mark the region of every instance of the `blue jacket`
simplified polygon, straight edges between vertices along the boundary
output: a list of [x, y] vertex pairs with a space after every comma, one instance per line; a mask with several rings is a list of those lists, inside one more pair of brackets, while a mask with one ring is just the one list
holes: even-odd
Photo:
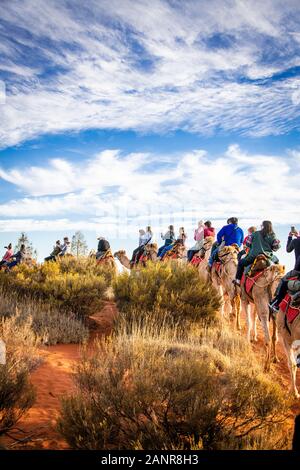
[[244, 238], [244, 234], [242, 229], [235, 224], [229, 224], [225, 226], [218, 232], [217, 236], [217, 240], [219, 244], [224, 240], [225, 242], [225, 246], [227, 246], [231, 245], [235, 243], [236, 244], [240, 247], [242, 245]]

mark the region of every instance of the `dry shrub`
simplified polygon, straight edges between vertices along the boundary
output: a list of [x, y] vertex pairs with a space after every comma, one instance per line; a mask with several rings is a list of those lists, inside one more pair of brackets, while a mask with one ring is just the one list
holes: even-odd
[[52, 306], [84, 316], [101, 308], [103, 303], [103, 298], [108, 287], [112, 283], [113, 274], [111, 270], [102, 266], [98, 266], [94, 260], [89, 258], [85, 259], [67, 258], [58, 261], [45, 263], [41, 265], [31, 266], [23, 264], [16, 267], [10, 273], [0, 272], [0, 284], [6, 292], [12, 292], [18, 296], [23, 302], [24, 297], [41, 300]]
[[6, 343], [6, 365], [0, 365], [0, 435], [4, 434], [16, 425], [19, 420], [28, 410], [34, 404], [35, 395], [33, 387], [29, 381], [29, 372], [36, 366], [39, 361], [37, 350], [39, 340], [32, 331], [30, 318], [21, 324], [20, 323], [17, 315], [12, 318], [2, 318], [0, 322], [0, 338]]
[[178, 331], [174, 332], [166, 328], [157, 330], [152, 323], [140, 329], [138, 324], [133, 325], [132, 334], [123, 331], [108, 341], [99, 343], [95, 355], [91, 357], [84, 357], [77, 369], [76, 377], [78, 393], [63, 400], [61, 416], [58, 425], [60, 431], [72, 447], [78, 449], [210, 449], [235, 449], [278, 448], [286, 445], [281, 434], [287, 405], [280, 386], [265, 376], [245, 341], [236, 342], [232, 347], [227, 347], [232, 337], [230, 332], [220, 334], [216, 329], [212, 335], [203, 330], [201, 336], [191, 336], [189, 340], [178, 340], [186, 335]]
[[23, 300], [22, 302], [12, 295], [7, 294], [0, 289], [0, 318], [11, 318], [11, 321], [16, 325], [16, 329], [14, 336], [18, 335], [18, 327], [26, 325], [31, 329], [27, 332], [39, 339], [43, 344], [52, 345], [59, 343], [65, 344], [72, 343], [80, 343], [88, 340], [88, 330], [83, 323], [75, 314], [61, 311], [54, 307], [28, 299]]
[[172, 262], [170, 263], [148, 263], [146, 267], [138, 270], [133, 270], [130, 274], [126, 272], [118, 276], [113, 284], [115, 295], [119, 309], [126, 318], [127, 323], [130, 324], [136, 317], [138, 312], [147, 317], [154, 316], [158, 319], [163, 317], [165, 322], [167, 318], [174, 323], [179, 322], [196, 322], [203, 321], [210, 323], [216, 320], [216, 315], [220, 305], [220, 299], [215, 289], [201, 278], [198, 273], [192, 266]]

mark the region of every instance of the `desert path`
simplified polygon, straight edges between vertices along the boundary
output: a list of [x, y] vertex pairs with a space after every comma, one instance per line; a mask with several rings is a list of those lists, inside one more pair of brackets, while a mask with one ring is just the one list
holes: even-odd
[[[9, 437], [3, 438], [3, 443], [9, 449], [33, 449], [58, 450], [69, 449], [68, 445], [56, 430], [56, 422], [59, 415], [60, 401], [63, 396], [71, 393], [75, 389], [72, 377], [74, 367], [80, 358], [81, 346], [77, 344], [59, 345], [47, 347], [42, 347], [40, 351], [43, 362], [31, 374], [31, 380], [36, 390], [36, 401], [34, 405], [16, 426], [23, 431], [12, 431], [8, 434], [24, 442], [19, 442]], [[107, 334], [111, 331], [114, 317], [118, 314], [114, 302], [106, 302], [103, 309], [89, 318], [89, 324], [91, 332], [88, 348], [92, 353], [94, 340], [99, 336]], [[284, 389], [288, 390], [290, 382], [289, 372], [283, 347], [279, 341], [278, 346], [278, 355], [281, 362], [272, 365], [271, 375], [281, 384]], [[287, 433], [293, 433], [293, 417], [300, 412], [300, 400], [296, 400], [291, 407], [291, 416], [287, 423]], [[262, 331], [258, 325], [258, 342], [254, 346], [255, 353], [262, 358], [264, 352]], [[243, 331], [238, 334], [246, 335], [246, 329], [243, 324]], [[297, 382], [300, 389], [300, 373], [298, 373]]]
[[[31, 381], [35, 388], [36, 392], [36, 400], [34, 405], [28, 412], [19, 422], [16, 427], [22, 431], [15, 430], [8, 433], [11, 437], [5, 436], [2, 440], [4, 445], [9, 449], [48, 449], [57, 450], [70, 449], [66, 442], [56, 430], [56, 421], [59, 416], [60, 404], [61, 398], [75, 390], [74, 383], [72, 377], [77, 362], [79, 361], [81, 353], [81, 346], [77, 344], [69, 344], [65, 345], [59, 344], [54, 346], [44, 346], [40, 348], [40, 354], [42, 362], [30, 375]], [[88, 349], [92, 351], [94, 341], [97, 337], [110, 332], [113, 324], [113, 320], [117, 313], [116, 305], [111, 302], [106, 302], [102, 311], [89, 317], [89, 325], [91, 329], [90, 337], [88, 345]], [[13, 437], [25, 441], [19, 442], [13, 439]]]

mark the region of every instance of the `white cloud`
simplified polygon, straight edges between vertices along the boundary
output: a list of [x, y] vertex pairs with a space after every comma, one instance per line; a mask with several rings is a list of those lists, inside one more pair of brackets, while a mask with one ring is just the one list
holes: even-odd
[[[52, 0], [46, 2], [9, 0], [4, 2], [1, 16], [6, 22], [7, 34], [3, 41], [5, 71], [9, 68], [12, 74], [7, 84], [10, 91], [5, 104], [1, 106], [0, 148], [12, 145], [41, 134], [93, 128], [112, 128], [162, 132], [179, 128], [190, 131], [207, 134], [220, 128], [227, 132], [235, 131], [255, 135], [280, 134], [297, 127], [299, 123], [299, 103], [295, 98], [300, 81], [296, 78], [277, 81], [267, 87], [241, 79], [266, 79], [275, 73], [299, 64], [297, 31], [299, 10], [296, 1], [232, 1], [185, 1], [139, 0], [72, 2]], [[207, 40], [216, 37], [230, 37], [228, 47], [207, 47]], [[33, 47], [38, 61], [26, 63], [20, 59], [21, 46], [29, 48], [27, 53], [31, 56]], [[55, 72], [51, 75], [40, 75], [49, 68]], [[143, 60], [148, 60], [148, 69], [143, 68]], [[9, 40], [11, 34], [19, 46]], [[21, 34], [22, 28], [31, 34]]]
[[[149, 154], [130, 154], [123, 156], [119, 151], [104, 151], [89, 160], [80, 163], [61, 160], [50, 161], [48, 166], [25, 168], [21, 170], [1, 170], [1, 177], [15, 185], [21, 192], [25, 191], [28, 195], [0, 205], [0, 214], [5, 220], [1, 226], [2, 230], [10, 231], [27, 219], [33, 231], [45, 226], [49, 230], [56, 230], [57, 224], [65, 229], [85, 223], [85, 229], [108, 224], [112, 230], [127, 227], [134, 232], [138, 223], [151, 224], [159, 227], [163, 220], [173, 217], [188, 224], [196, 217], [226, 220], [228, 216], [235, 215], [244, 219], [255, 220], [270, 219], [279, 224], [300, 223], [299, 211], [300, 195], [298, 178], [300, 167], [300, 154], [294, 150], [282, 156], [245, 153], [238, 145], [231, 145], [223, 155], [214, 157], [201, 150], [169, 156]], [[67, 170], [62, 172], [56, 173], [62, 168]]]

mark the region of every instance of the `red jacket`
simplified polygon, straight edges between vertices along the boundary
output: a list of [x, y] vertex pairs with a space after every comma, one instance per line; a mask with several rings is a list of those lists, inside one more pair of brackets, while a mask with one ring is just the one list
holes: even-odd
[[209, 237], [215, 237], [215, 230], [212, 226], [211, 228], [205, 228], [204, 231], [204, 238]]

